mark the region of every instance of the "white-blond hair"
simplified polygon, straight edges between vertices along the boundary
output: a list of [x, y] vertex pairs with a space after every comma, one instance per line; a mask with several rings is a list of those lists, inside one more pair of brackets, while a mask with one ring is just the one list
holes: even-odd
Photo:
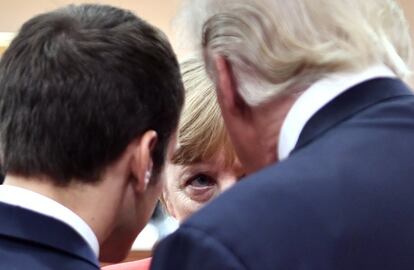
[[195, 45], [189, 50], [198, 49], [204, 55], [209, 73], [214, 75], [211, 68], [212, 58], [218, 55], [224, 56], [231, 63], [240, 94], [248, 104], [254, 106], [293, 90], [303, 89], [329, 73], [338, 72], [357, 71], [375, 64], [384, 64], [394, 71], [397, 76], [404, 79], [409, 73], [409, 64], [412, 54], [411, 42], [408, 25], [400, 8], [394, 0], [188, 0], [174, 24], [180, 29], [179, 34], [183, 43]]

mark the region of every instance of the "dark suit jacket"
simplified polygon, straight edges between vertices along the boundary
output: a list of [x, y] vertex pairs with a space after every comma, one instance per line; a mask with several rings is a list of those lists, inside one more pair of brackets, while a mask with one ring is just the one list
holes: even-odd
[[221, 269], [296, 270], [370, 270], [411, 270], [414, 266], [414, 98], [407, 87], [400, 81], [392, 79], [376, 79], [359, 84], [341, 95], [324, 107], [307, 123], [291, 156], [278, 164], [273, 165], [245, 179], [184, 223], [179, 230], [160, 244], [156, 250], [151, 269], [158, 270], [176, 269], [217, 270]]
[[18, 207], [2, 203], [0, 203], [0, 270], [46, 270], [50, 269], [57, 270], [94, 270], [99, 269], [99, 265], [93, 251], [78, 233], [70, 227], [58, 220]]

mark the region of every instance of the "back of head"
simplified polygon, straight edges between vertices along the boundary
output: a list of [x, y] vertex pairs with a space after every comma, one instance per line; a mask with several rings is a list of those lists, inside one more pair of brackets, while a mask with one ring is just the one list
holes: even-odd
[[176, 126], [183, 101], [183, 90], [176, 58], [163, 33], [127, 11], [108, 6], [93, 5], [67, 6], [68, 7], [37, 16], [25, 23], [3, 56], [0, 63], [0, 133], [1, 161], [5, 172], [27, 177], [47, 176], [58, 185], [65, 185], [74, 179], [90, 182], [96, 182], [105, 167], [118, 158], [132, 140], [150, 128], [158, 133], [158, 141], [153, 152], [154, 170], [159, 170], [163, 163], [168, 141]]
[[219, 54], [226, 57], [231, 64], [239, 86], [240, 93], [248, 104], [257, 105], [288, 91], [305, 88], [328, 73], [337, 72], [357, 71], [376, 64], [384, 64], [394, 71], [400, 77], [405, 77], [409, 71], [407, 64], [411, 57], [411, 42], [407, 24], [402, 12], [394, 0], [340, 0], [336, 1], [324, 0], [259, 0], [255, 1], [243, 0], [189, 0], [178, 18], [178, 28], [185, 29], [190, 35], [184, 36], [187, 40], [195, 37], [194, 45], [204, 50], [208, 68], [213, 55]]

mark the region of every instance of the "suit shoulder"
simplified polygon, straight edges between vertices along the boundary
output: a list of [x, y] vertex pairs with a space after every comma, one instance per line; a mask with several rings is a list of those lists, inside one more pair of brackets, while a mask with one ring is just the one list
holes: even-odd
[[239, 258], [232, 248], [228, 246], [219, 239], [203, 230], [187, 224], [182, 226], [174, 233], [161, 242], [157, 247], [155, 253], [152, 263], [151, 269], [197, 269], [201, 270], [214, 269], [233, 270], [237, 269], [240, 270], [247, 269], [244, 265], [243, 261]]

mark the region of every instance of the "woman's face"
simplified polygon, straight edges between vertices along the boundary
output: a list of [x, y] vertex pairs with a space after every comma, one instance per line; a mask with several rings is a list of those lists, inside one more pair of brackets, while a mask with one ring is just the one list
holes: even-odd
[[242, 175], [242, 171], [239, 162], [230, 167], [224, 166], [223, 154], [220, 153], [213, 158], [207, 161], [189, 165], [180, 165], [168, 164], [166, 169], [166, 183], [164, 191], [164, 196], [165, 202], [168, 212], [180, 222], [196, 211], [201, 207], [237, 182]]

